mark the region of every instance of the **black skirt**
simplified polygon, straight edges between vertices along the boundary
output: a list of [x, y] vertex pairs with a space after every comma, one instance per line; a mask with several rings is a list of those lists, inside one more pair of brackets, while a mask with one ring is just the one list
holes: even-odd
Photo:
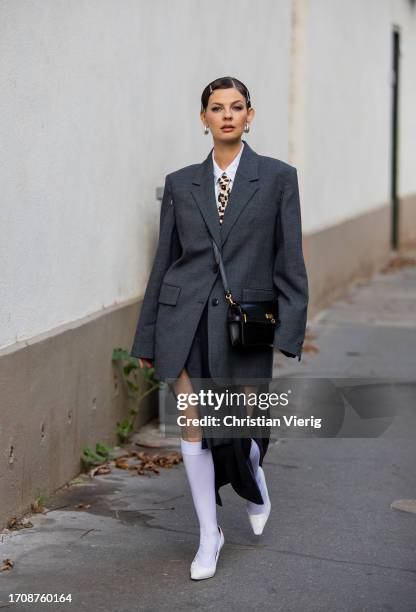
[[[222, 506], [222, 502], [219, 492], [220, 487], [230, 483], [238, 495], [256, 504], [263, 504], [261, 493], [256, 482], [249, 456], [252, 438], [239, 436], [228, 437], [214, 437], [210, 428], [210, 435], [204, 435], [204, 428], [202, 428], [202, 447], [211, 449], [214, 463], [215, 475], [216, 500], [218, 505]], [[185, 364], [185, 368], [190, 378], [201, 383], [204, 388], [209, 388], [218, 393], [242, 390], [242, 387], [222, 387], [215, 383], [210, 377], [208, 358], [209, 341], [208, 334], [208, 301], [201, 316], [187, 359]], [[269, 445], [270, 435], [262, 427], [260, 435], [253, 434], [253, 438], [258, 444], [260, 451], [260, 466], [262, 464]], [[256, 386], [259, 392], [268, 391], [268, 384], [262, 383]], [[198, 406], [199, 416], [209, 414], [202, 406]], [[253, 416], [259, 413], [255, 405]]]

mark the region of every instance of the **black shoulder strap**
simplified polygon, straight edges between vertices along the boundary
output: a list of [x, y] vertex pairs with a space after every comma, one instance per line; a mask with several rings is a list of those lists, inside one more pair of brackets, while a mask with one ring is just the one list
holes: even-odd
[[219, 266], [222, 280], [226, 293], [230, 293], [228, 285], [228, 283], [224, 266], [220, 250], [214, 240], [212, 240], [213, 247], [214, 251], [215, 260], [216, 262]]

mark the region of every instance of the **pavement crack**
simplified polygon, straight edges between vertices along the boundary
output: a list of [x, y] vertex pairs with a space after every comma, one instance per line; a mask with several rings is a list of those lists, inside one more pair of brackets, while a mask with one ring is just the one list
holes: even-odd
[[356, 566], [373, 568], [390, 570], [414, 574], [416, 574], [416, 569], [405, 568], [369, 562], [364, 562], [352, 560], [344, 560], [322, 556], [278, 549], [266, 546], [264, 547], [268, 551], [275, 552], [279, 554], [293, 556], [297, 556], [309, 559], [325, 561], [345, 565], [352, 565]]
[[79, 537], [79, 539], [83, 538], [86, 535], [93, 531], [101, 531], [94, 528], [92, 528], [90, 529], [83, 532], [85, 533], [82, 533]]

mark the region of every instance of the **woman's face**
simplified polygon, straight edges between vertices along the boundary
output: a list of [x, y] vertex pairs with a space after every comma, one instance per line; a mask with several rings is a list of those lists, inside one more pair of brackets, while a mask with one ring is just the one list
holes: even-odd
[[[253, 108], [247, 109], [245, 98], [237, 89], [232, 88], [214, 90], [209, 98], [206, 111], [201, 111], [200, 115], [202, 123], [210, 128], [214, 141], [227, 142], [232, 142], [240, 140], [243, 133], [245, 124], [250, 123], [254, 117], [255, 112]], [[233, 129], [227, 130], [222, 129], [230, 124]]]

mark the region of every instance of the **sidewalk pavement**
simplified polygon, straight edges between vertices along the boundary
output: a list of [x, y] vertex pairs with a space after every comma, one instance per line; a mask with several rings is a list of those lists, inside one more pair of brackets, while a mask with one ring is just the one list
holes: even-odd
[[[410, 431], [408, 437], [280, 439], [272, 443], [264, 463], [273, 510], [262, 537], [255, 537], [250, 531], [243, 501], [227, 486], [221, 490], [224, 506], [217, 512], [226, 537], [215, 578], [195, 583], [189, 579], [189, 567], [198, 545], [198, 529], [182, 464], [149, 477], [133, 475], [126, 470], [114, 469], [110, 474], [88, 479], [60, 491], [49, 500], [47, 513], [30, 515], [34, 527], [0, 534], [0, 562], [9, 557], [14, 563], [12, 570], [0, 572], [0, 609], [101, 611], [228, 610], [241, 612], [256, 609], [290, 612], [408, 612], [416, 610], [416, 518], [413, 501], [416, 497], [416, 431]], [[379, 274], [370, 282], [354, 288], [342, 299], [310, 321], [309, 332], [313, 336], [299, 364], [276, 354], [276, 376], [375, 377], [414, 379], [416, 358], [416, 266], [409, 266], [387, 275]], [[9, 604], [9, 593], [72, 593], [72, 603], [50, 604]], [[403, 385], [409, 408], [415, 386]], [[396, 504], [411, 511], [400, 511], [390, 506], [399, 500], [411, 500]], [[87, 510], [75, 510], [78, 503], [86, 503]]]

